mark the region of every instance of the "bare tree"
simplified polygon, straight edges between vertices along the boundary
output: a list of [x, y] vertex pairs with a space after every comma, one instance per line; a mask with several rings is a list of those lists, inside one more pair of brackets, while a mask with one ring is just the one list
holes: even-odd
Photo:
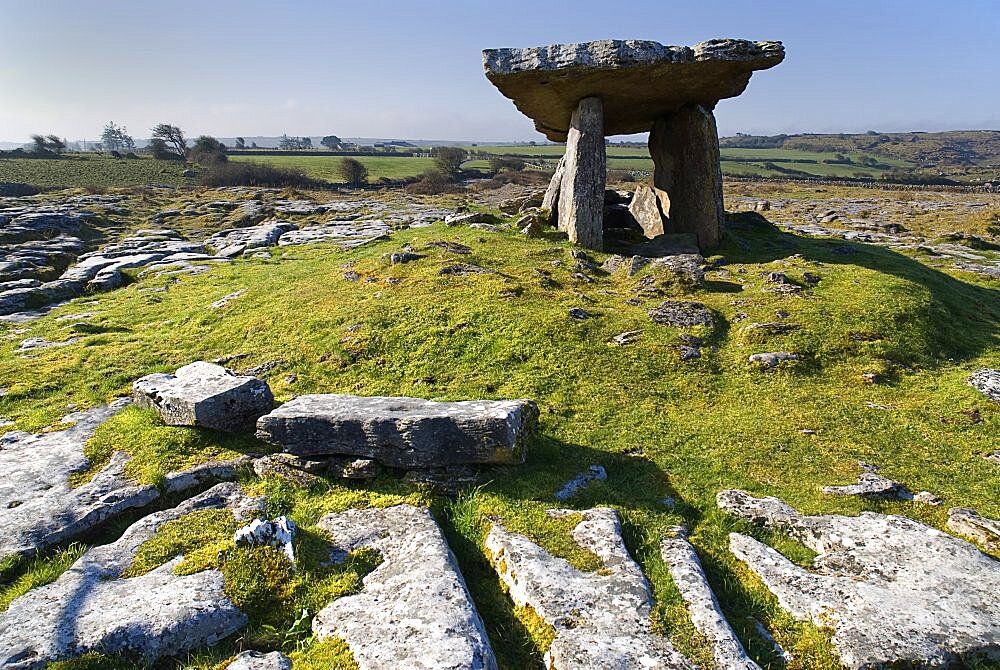
[[113, 121], [109, 121], [103, 129], [101, 137], [101, 143], [106, 151], [131, 151], [135, 145], [133, 138], [127, 132], [125, 126], [117, 126]]
[[184, 156], [187, 149], [187, 143], [182, 130], [178, 127], [165, 123], [159, 123], [152, 130], [152, 138], [161, 140], [167, 145], [172, 146], [173, 152], [180, 156]]

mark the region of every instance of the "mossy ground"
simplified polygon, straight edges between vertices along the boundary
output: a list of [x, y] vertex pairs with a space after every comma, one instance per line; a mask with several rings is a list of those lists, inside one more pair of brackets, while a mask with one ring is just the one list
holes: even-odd
[[[324, 246], [273, 249], [271, 260], [244, 259], [180, 281], [142, 280], [113, 293], [83, 297], [30, 325], [31, 332], [0, 340], [0, 378], [9, 389], [0, 409], [20, 429], [38, 430], [57, 422], [69, 405], [92, 406], [128, 392], [134, 378], [199, 360], [245, 353], [241, 366], [282, 359], [288, 363], [265, 375], [280, 402], [303, 393], [390, 394], [439, 399], [534, 398], [541, 409], [541, 433], [532, 440], [525, 465], [487, 470], [482, 487], [451, 502], [386, 475], [369, 485], [332, 484], [305, 492], [271, 480], [245, 483], [251, 490], [270, 494], [273, 513], [289, 513], [303, 526], [307, 556], [311, 527], [325, 511], [406, 500], [431, 505], [452, 544], [504, 668], [537, 667], [541, 653], [499, 585], [481, 546], [488, 519], [496, 517], [585, 569], [596, 568], [592, 557], [570, 541], [568, 525], [543, 516], [548, 507], [611, 505], [621, 512], [627, 545], [647, 573], [657, 596], [656, 625], [699, 660], [707, 651], [683, 615], [684, 608], [659, 556], [658, 539], [673, 526], [685, 522], [731, 623], [764, 667], [779, 667], [769, 646], [754, 630], [754, 618], [764, 621], [796, 659], [793, 668], [836, 668], [827, 632], [789, 620], [766, 590], [727, 551], [727, 533], [736, 529], [764, 538], [801, 563], [810, 554], [789, 539], [763, 534], [715, 510], [714, 495], [723, 488], [743, 488], [756, 495], [775, 495], [807, 513], [857, 513], [864, 509], [910, 516], [943, 529], [948, 506], [970, 506], [993, 518], [1000, 516], [1000, 476], [982, 454], [997, 448], [1000, 409], [965, 383], [972, 370], [1000, 366], [1000, 285], [928, 267], [903, 253], [862, 244], [843, 254], [844, 241], [803, 238], [766, 228], [730, 231], [720, 252], [725, 261], [701, 289], [672, 284], [670, 297], [703, 302], [717, 315], [715, 328], [687, 331], [652, 323], [646, 314], [662, 297], [627, 305], [637, 278], [596, 274], [592, 284], [574, 279], [570, 245], [553, 233], [541, 239], [437, 226], [393, 232], [392, 239], [346, 253]], [[854, 481], [861, 459], [915, 491], [929, 490], [947, 501], [942, 507], [825, 496], [821, 486]], [[142, 412], [131, 412], [105, 430], [131, 445], [155, 445], [163, 428]], [[330, 574], [301, 571], [309, 583], [281, 607], [284, 624], [302, 601], [316, 608], [342, 584]], [[596, 462], [609, 474], [565, 504], [552, 495], [568, 479]], [[819, 284], [788, 296], [767, 292], [762, 274], [773, 270], [802, 281], [805, 271], [821, 276]], [[62, 341], [79, 334], [79, 343], [25, 357], [13, 352], [21, 338], [38, 335]], [[796, 351], [803, 360], [766, 372], [746, 362], [753, 352]], [[235, 447], [219, 434], [197, 432], [191, 457]], [[82, 311], [97, 312], [90, 321], [101, 332], [75, 333], [56, 317]], [[767, 336], [741, 329], [749, 323], [776, 321], [800, 325], [788, 334]], [[703, 338], [702, 358], [682, 362], [678, 347], [685, 332]], [[442, 266], [471, 262], [497, 271], [486, 275], [442, 276]], [[391, 267], [385, 255], [408, 243], [424, 259]], [[233, 649], [224, 647], [184, 664], [210, 666], [223, 660]], [[472, 247], [470, 256], [452, 255], [428, 242], [454, 241]], [[137, 447], [162, 472], [171, 450]], [[624, 347], [608, 344], [614, 334], [642, 329], [640, 340]], [[239, 288], [247, 292], [220, 310], [206, 305]], [[329, 649], [308, 647], [299, 659], [322, 658]], [[567, 316], [577, 306], [593, 315], [582, 322]], [[347, 266], [362, 277], [357, 282], [343, 278]], [[283, 644], [271, 636], [264, 647]]]

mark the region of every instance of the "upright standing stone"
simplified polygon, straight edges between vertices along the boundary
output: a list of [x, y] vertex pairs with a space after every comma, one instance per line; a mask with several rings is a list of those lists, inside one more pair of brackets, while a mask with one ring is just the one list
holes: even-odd
[[724, 214], [719, 143], [714, 115], [709, 107], [697, 104], [685, 106], [673, 113], [663, 116], [655, 122], [649, 137], [649, 150], [654, 163], [654, 186], [669, 193], [670, 209], [668, 214], [673, 232], [695, 234], [702, 250], [714, 248], [721, 241], [721, 231]]
[[599, 250], [603, 249], [603, 225], [604, 195], [606, 179], [606, 156], [604, 139], [603, 106], [599, 98], [589, 97], [581, 100], [573, 113], [568, 134], [563, 176], [558, 201], [558, 213], [559, 229], [567, 232], [570, 240], [587, 248]]
[[565, 170], [565, 153], [560, 159], [553, 176], [545, 193], [542, 201], [541, 208], [548, 211], [550, 223], [558, 225], [558, 203], [560, 192], [561, 184]]

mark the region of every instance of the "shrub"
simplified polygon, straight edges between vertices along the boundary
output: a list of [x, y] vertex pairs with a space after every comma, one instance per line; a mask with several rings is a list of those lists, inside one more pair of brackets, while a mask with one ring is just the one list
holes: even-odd
[[293, 168], [282, 167], [252, 162], [226, 162], [213, 165], [199, 176], [198, 180], [201, 185], [210, 187], [233, 186], [246, 186], [280, 188], [288, 187], [301, 188], [315, 188], [322, 185], [307, 177], [303, 171]]
[[227, 161], [226, 150], [226, 146], [215, 138], [210, 136], [202, 135], [196, 139], [190, 153], [192, 161], [204, 165], [208, 164], [223, 163]]
[[435, 159], [436, 170], [446, 175], [452, 175], [458, 173], [461, 168], [461, 164], [466, 160], [467, 154], [465, 150], [458, 147], [446, 147], [437, 148]]
[[366, 183], [368, 178], [368, 170], [365, 165], [355, 158], [346, 157], [341, 160], [338, 168], [338, 172], [348, 185], [355, 186], [360, 186]]
[[525, 161], [521, 158], [499, 155], [495, 155], [490, 158], [490, 170], [494, 173], [498, 173], [506, 171], [519, 171], [524, 169]]
[[148, 145], [148, 149], [154, 159], [163, 160], [183, 160], [183, 156], [171, 150], [163, 139], [159, 138], [152, 138]]
[[16, 197], [37, 195], [41, 192], [39, 188], [27, 184], [12, 182], [0, 182], [0, 196], [9, 197]]
[[453, 180], [450, 176], [438, 170], [428, 170], [422, 174], [419, 180], [406, 186], [406, 191], [412, 194], [427, 195], [435, 195], [450, 192], [455, 192], [459, 190]]

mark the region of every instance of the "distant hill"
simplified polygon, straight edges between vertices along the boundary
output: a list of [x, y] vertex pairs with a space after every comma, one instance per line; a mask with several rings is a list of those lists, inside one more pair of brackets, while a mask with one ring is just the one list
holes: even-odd
[[870, 132], [862, 134], [804, 134], [765, 136], [740, 135], [719, 139], [722, 148], [768, 149], [793, 149], [802, 151], [847, 153], [862, 152], [890, 159], [912, 163], [922, 168], [939, 170], [959, 168], [1000, 169], [1000, 131], [972, 131], [886, 133]]

